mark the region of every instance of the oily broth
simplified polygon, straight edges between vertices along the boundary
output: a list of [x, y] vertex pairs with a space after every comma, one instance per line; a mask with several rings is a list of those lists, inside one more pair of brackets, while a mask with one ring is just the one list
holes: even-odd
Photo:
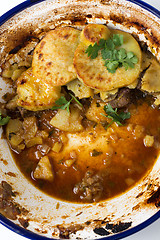
[[[114, 122], [106, 131], [100, 122], [95, 126], [91, 125], [87, 126], [85, 130], [78, 133], [72, 134], [73, 141], [64, 144], [62, 150], [58, 153], [51, 151], [47, 154], [52, 165], [54, 176], [54, 181], [50, 182], [33, 178], [33, 173], [39, 160], [44, 155], [39, 152], [39, 146], [35, 146], [30, 148], [26, 148], [20, 153], [13, 152], [14, 158], [22, 173], [37, 187], [46, 193], [56, 198], [72, 202], [86, 202], [99, 201], [114, 197], [126, 191], [132, 187], [151, 170], [158, 156], [159, 152], [157, 146], [146, 147], [144, 144], [144, 138], [146, 135], [150, 135], [154, 136], [155, 144], [159, 142], [160, 136], [159, 132], [160, 120], [160, 114], [159, 110], [152, 107], [147, 103], [146, 99], [138, 101], [138, 104], [131, 104], [127, 109], [131, 114], [131, 118], [127, 120], [125, 126], [117, 126]], [[82, 180], [87, 172], [91, 172], [91, 180], [94, 175], [99, 176], [101, 189], [103, 189], [101, 195], [97, 198], [93, 194], [92, 199], [88, 199], [82, 191], [77, 192], [75, 193], [74, 189]], [[52, 111], [46, 111], [39, 120], [38, 126], [42, 129], [47, 130], [50, 134], [49, 138], [45, 140], [47, 145], [51, 145], [53, 142], [58, 140], [61, 135], [68, 134], [58, 130], [50, 128], [49, 121], [52, 115]], [[72, 166], [68, 167], [66, 164], [66, 159], [76, 159]], [[75, 139], [79, 139], [78, 143], [74, 144]], [[90, 136], [89, 141], [88, 136]], [[85, 190], [85, 185], [83, 186]]]

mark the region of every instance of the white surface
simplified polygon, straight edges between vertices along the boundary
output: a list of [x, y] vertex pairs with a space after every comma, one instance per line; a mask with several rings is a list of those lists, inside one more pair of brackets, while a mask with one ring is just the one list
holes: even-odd
[[[125, 238], [125, 240], [160, 240], [160, 219], [158, 220], [146, 228], [137, 233]], [[0, 240], [25, 240], [27, 239], [13, 232], [2, 225], [0, 223]], [[20, 0], [0, 0], [4, 2], [2, 3], [1, 1], [0, 12], [0, 16], [7, 11], [18, 4], [24, 1]], [[157, 8], [160, 10], [160, 0], [144, 0], [144, 1]]]

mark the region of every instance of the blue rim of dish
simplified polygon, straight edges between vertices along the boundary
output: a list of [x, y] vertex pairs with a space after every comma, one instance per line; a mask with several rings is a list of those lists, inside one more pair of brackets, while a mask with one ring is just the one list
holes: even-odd
[[[46, 0], [27, 0], [25, 1], [8, 11], [4, 14], [1, 16], [0, 17], [0, 27], [3, 24], [12, 17], [16, 14], [27, 8], [32, 6], [38, 3], [45, 1]], [[126, 0], [133, 3], [141, 7], [146, 10], [147, 10], [159, 18], [160, 18], [160, 11], [157, 9], [153, 7], [147, 3], [144, 2], [140, 0]]]
[[[54, 240], [54, 238], [48, 238], [32, 232], [17, 225], [10, 220], [6, 218], [0, 214], [0, 223], [4, 226], [16, 233], [20, 235], [29, 239], [36, 240]], [[124, 238], [140, 231], [141, 230], [145, 229], [147, 227], [160, 218], [160, 210], [151, 217], [145, 221], [138, 225], [122, 232], [120, 232], [114, 235], [108, 236], [101, 238], [101, 240], [116, 240]]]
[[[10, 220], [6, 218], [0, 214], [0, 223], [9, 229], [18, 234], [29, 239], [36, 240], [49, 240], [52, 238], [48, 238], [32, 232], [17, 225]], [[148, 219], [140, 224], [125, 231], [118, 233], [114, 235], [108, 236], [100, 239], [102, 240], [116, 240], [124, 238], [138, 232], [143, 229], [145, 228], [160, 218], [160, 209], [158, 212]], [[16, 14], [22, 11], [27, 8], [32, 6], [38, 3], [45, 1], [46, 0], [26, 0], [20, 4], [10, 10], [0, 17], [0, 26]], [[159, 18], [160, 18], [160, 11], [146, 3], [140, 0], [126, 0], [133, 3], [137, 5], [150, 12]]]

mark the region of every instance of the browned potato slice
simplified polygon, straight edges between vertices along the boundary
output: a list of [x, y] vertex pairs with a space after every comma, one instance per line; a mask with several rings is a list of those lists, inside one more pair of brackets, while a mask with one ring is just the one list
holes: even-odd
[[51, 31], [42, 39], [35, 49], [33, 56], [33, 63], [32, 61], [33, 72], [36, 77], [41, 78], [42, 76], [55, 86], [64, 85], [77, 77], [77, 75], [73, 65], [73, 59], [75, 50], [79, 42], [80, 31], [76, 29], [69, 27], [62, 27]]
[[52, 107], [57, 99], [59, 99], [60, 95], [60, 87], [53, 86], [52, 83], [45, 78], [41, 78], [39, 79], [34, 76], [32, 72], [32, 68], [29, 69], [23, 73], [17, 81], [17, 92], [18, 96], [17, 105], [25, 108], [32, 111], [35, 111], [47, 109]]
[[[77, 72], [78, 77], [83, 83], [89, 87], [97, 89], [104, 91], [109, 91], [118, 88], [126, 86], [132, 83], [136, 80], [139, 75], [141, 68], [141, 60], [142, 56], [140, 47], [138, 43], [131, 34], [117, 30], [111, 30], [111, 32], [115, 34], [119, 34], [123, 35], [124, 42], [122, 46], [121, 47], [126, 49], [128, 51], [132, 51], [138, 58], [138, 62], [139, 63], [135, 64], [134, 68], [129, 68], [126, 71], [124, 67], [122, 67], [117, 69], [115, 73], [110, 73], [104, 65], [104, 61], [102, 58], [100, 52], [97, 58], [93, 59], [90, 58], [85, 52], [89, 44], [87, 45], [85, 40], [80, 42], [75, 52], [74, 59], [74, 65]], [[96, 25], [92, 25], [94, 29], [95, 27], [96, 29]], [[93, 31], [99, 36], [97, 31]], [[85, 36], [81, 37], [82, 41], [83, 40]], [[84, 30], [81, 34], [83, 34]], [[99, 25], [98, 28], [99, 30]]]
[[87, 45], [93, 44], [103, 38], [103, 39], [107, 39], [110, 35], [110, 31], [105, 25], [99, 24], [88, 24], [82, 31], [80, 37], [80, 41], [86, 44]]

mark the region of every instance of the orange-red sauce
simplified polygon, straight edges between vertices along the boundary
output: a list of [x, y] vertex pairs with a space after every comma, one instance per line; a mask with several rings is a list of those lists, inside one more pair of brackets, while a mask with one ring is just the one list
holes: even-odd
[[[128, 110], [131, 114], [131, 118], [126, 121], [124, 126], [117, 126], [114, 122], [106, 131], [104, 128], [101, 123], [100, 123], [95, 126], [92, 125], [82, 132], [80, 133], [82, 137], [90, 136], [89, 144], [84, 148], [81, 144], [78, 148], [73, 146], [72, 152], [76, 155], [76, 159], [74, 163], [71, 167], [66, 167], [65, 160], [72, 158], [71, 157], [71, 150], [67, 150], [64, 144], [62, 151], [58, 153], [51, 151], [46, 155], [48, 155], [54, 171], [54, 181], [50, 182], [42, 180], [38, 180], [34, 179], [33, 174], [39, 160], [39, 146], [36, 146], [26, 149], [19, 154], [13, 153], [16, 162], [23, 174], [37, 187], [48, 194], [59, 199], [76, 202], [86, 202], [99, 201], [114, 197], [126, 191], [133, 186], [144, 176], [150, 171], [159, 154], [160, 126], [160, 110], [153, 108], [143, 101], [137, 105], [131, 104]], [[93, 175], [98, 173], [102, 180], [101, 183], [103, 190], [101, 196], [97, 199], [89, 200], [81, 196], [82, 193], [75, 194], [73, 190], [76, 184], [82, 181], [87, 171], [91, 171]], [[39, 124], [41, 128], [51, 132], [51, 129], [47, 128], [45, 124], [50, 117], [50, 111], [42, 116]], [[103, 146], [100, 144], [92, 148], [92, 144], [98, 136], [105, 135], [108, 130], [109, 134], [104, 139]], [[154, 144], [150, 147], [146, 147], [144, 144], [145, 135], [154, 136]], [[58, 131], [54, 131], [46, 142], [49, 145], [62, 134]]]

